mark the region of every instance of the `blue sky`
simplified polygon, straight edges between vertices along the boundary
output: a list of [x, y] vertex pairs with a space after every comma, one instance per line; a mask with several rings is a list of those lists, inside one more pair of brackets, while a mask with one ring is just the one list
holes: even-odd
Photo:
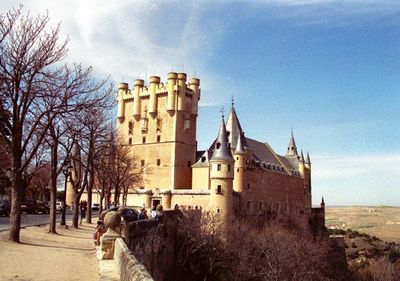
[[[400, 1], [355, 0], [343, 1], [328, 0], [238, 1], [111, 1], [22, 1], [26, 10], [30, 9], [33, 14], [49, 12], [54, 23], [62, 22], [62, 32], [70, 37], [70, 54], [68, 60], [80, 62], [94, 67], [98, 76], [110, 75], [114, 82], [126, 81], [131, 84], [135, 78], [157, 74], [165, 80], [166, 72], [183, 70], [193, 77], [195, 72], [201, 80], [202, 96], [198, 120], [198, 136], [199, 150], [207, 147], [217, 133], [221, 105], [229, 111], [231, 95], [235, 100], [235, 106], [246, 135], [257, 140], [269, 142], [278, 153], [284, 154], [289, 140], [290, 129], [293, 128], [298, 147], [310, 152], [313, 168], [313, 203], [318, 204], [323, 194], [328, 205], [400, 205], [400, 125]], [[0, 11], [4, 12], [18, 2], [0, 1]]]

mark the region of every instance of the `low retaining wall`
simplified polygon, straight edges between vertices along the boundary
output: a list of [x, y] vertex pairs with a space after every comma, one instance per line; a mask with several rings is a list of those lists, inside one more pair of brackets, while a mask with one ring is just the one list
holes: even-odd
[[158, 221], [154, 220], [144, 220], [127, 223], [124, 234], [127, 247], [140, 263], [143, 264], [154, 280], [159, 281], [167, 281], [171, 279], [170, 276], [174, 276], [173, 267], [174, 269], [175, 255], [176, 235], [179, 219], [182, 214], [179, 210], [165, 210]]
[[130, 251], [124, 242], [122, 238], [117, 238], [115, 242], [114, 259], [116, 266], [119, 271], [120, 279], [122, 281], [153, 281], [153, 279], [143, 265], [139, 263], [135, 257]]

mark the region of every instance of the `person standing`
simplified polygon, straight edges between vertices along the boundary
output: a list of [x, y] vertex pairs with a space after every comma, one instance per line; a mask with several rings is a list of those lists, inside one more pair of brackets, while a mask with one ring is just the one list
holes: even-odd
[[80, 225], [81, 225], [83, 220], [86, 216], [86, 214], [87, 206], [85, 201], [81, 201], [80, 204]]

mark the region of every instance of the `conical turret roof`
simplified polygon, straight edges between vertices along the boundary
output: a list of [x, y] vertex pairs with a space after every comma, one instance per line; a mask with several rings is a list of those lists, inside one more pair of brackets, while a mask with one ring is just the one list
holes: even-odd
[[227, 134], [224, 118], [222, 115], [222, 119], [220, 128], [219, 133], [217, 138], [212, 156], [210, 160], [212, 161], [215, 160], [220, 160], [233, 161], [233, 157], [232, 156], [231, 151], [228, 145]]
[[291, 131], [291, 135], [288, 148], [286, 156], [298, 156], [297, 148], [295, 142], [294, 138], [293, 131]]
[[[228, 133], [228, 140], [231, 145], [231, 148], [234, 149], [236, 148], [239, 136], [241, 136], [244, 134], [242, 129], [238, 118], [234, 107], [234, 104], [232, 103], [231, 109], [228, 116], [226, 123], [226, 129]], [[246, 140], [246, 138], [242, 138], [242, 144], [244, 147], [248, 147]]]
[[309, 153], [310, 152], [307, 152], [306, 161], [305, 163], [309, 165], [311, 164]]
[[234, 150], [234, 154], [241, 155], [245, 155], [246, 153], [245, 147], [244, 149], [242, 142], [243, 144], [243, 137], [244, 136], [240, 135], [239, 134], [238, 139], [235, 151]]

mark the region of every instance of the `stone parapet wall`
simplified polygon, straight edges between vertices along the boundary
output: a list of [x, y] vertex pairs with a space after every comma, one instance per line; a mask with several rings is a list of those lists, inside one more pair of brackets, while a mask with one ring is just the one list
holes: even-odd
[[166, 210], [158, 221], [154, 220], [142, 220], [128, 223], [126, 226], [124, 235], [127, 246], [132, 253], [140, 263], [144, 265], [155, 281], [162, 281], [169, 280], [168, 276], [174, 275], [173, 271], [176, 239], [176, 234], [179, 218], [183, 214], [178, 210]]
[[138, 261], [135, 257], [130, 251], [124, 242], [122, 238], [117, 238], [115, 242], [114, 259], [118, 272], [119, 270], [120, 280], [123, 281], [153, 281], [153, 279], [148, 272], [144, 266], [140, 263]]

